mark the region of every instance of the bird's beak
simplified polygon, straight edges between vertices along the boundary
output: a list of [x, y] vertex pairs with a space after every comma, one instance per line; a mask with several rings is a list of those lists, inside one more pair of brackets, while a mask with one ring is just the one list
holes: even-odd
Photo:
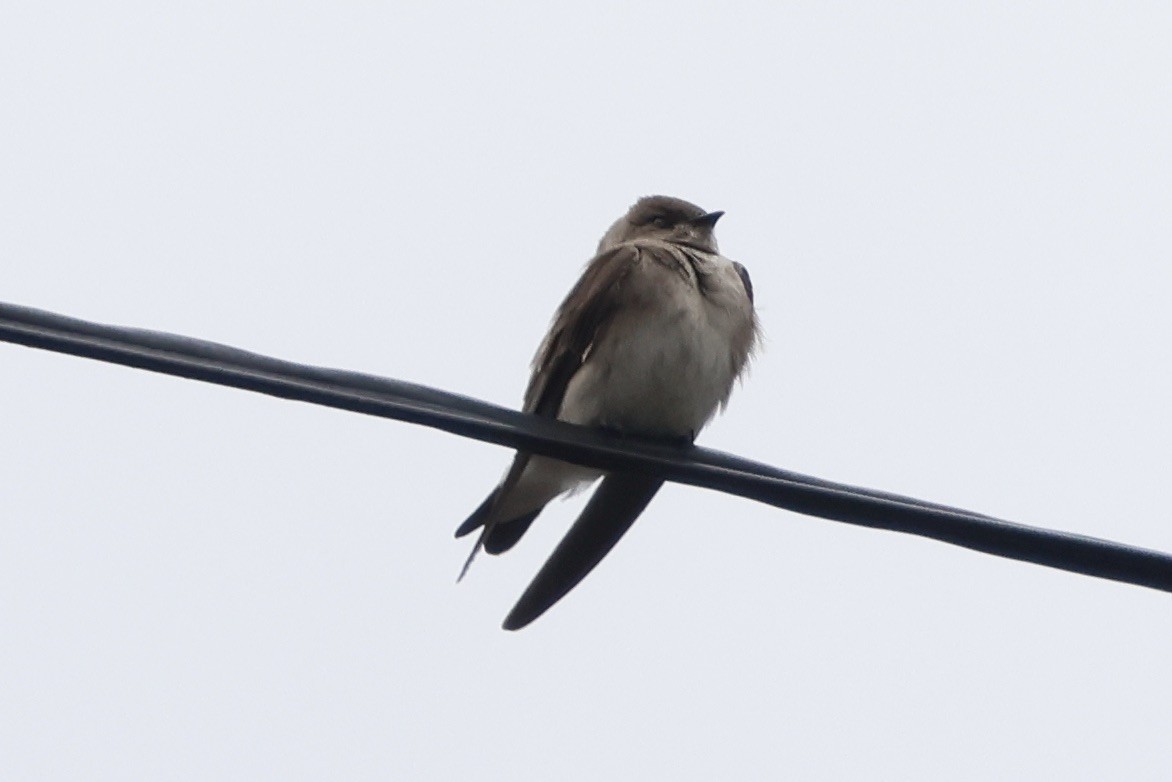
[[694, 225], [711, 229], [719, 219], [724, 215], [724, 211], [714, 211], [695, 218], [689, 221]]

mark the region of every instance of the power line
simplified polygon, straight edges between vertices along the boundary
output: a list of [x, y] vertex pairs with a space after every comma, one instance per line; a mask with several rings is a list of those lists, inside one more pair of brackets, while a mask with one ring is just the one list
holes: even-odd
[[433, 388], [377, 376], [297, 364], [206, 341], [166, 333], [97, 324], [38, 310], [0, 302], [0, 340], [33, 347], [441, 429], [458, 435], [530, 451], [605, 470], [636, 470], [662, 475], [669, 480], [722, 491], [800, 513], [862, 526], [914, 534], [995, 555], [1122, 582], [1172, 592], [1172, 555], [1090, 537], [1026, 526], [963, 510], [893, 494], [826, 481], [704, 448], [674, 446], [617, 436], [532, 416]]

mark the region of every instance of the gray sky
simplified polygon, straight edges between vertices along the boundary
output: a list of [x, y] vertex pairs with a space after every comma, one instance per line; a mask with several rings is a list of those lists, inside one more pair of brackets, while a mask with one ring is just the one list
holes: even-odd
[[[728, 213], [717, 231], [724, 253], [750, 267], [769, 342], [725, 415], [703, 434], [701, 443], [804, 472], [944, 502], [1015, 520], [1172, 551], [1167, 502], [1172, 386], [1172, 13], [1166, 4], [938, 4], [719, 4], [442, 5], [204, 4], [186, 11], [151, 3], [9, 6], [0, 29], [0, 298], [95, 320], [195, 335], [295, 360], [412, 379], [516, 407], [546, 322], [608, 224], [640, 195], [667, 192]], [[462, 585], [454, 580], [469, 546], [450, 534], [499, 477], [508, 452], [431, 430], [0, 344], [0, 756], [12, 779], [1167, 779], [1172, 596], [990, 557], [920, 539], [838, 525], [687, 487], [668, 486], [609, 559], [559, 606], [521, 634], [498, 626], [583, 501], [553, 505], [514, 553], [480, 560]]]

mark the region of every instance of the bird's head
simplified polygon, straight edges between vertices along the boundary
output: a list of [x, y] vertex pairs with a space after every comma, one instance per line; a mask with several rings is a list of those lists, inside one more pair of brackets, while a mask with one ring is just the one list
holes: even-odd
[[599, 245], [599, 253], [622, 243], [640, 239], [655, 239], [684, 245], [708, 252], [718, 253], [717, 245], [714, 235], [714, 225], [724, 213], [720, 211], [708, 212], [682, 199], [658, 195], [643, 197], [629, 209], [626, 214], [614, 223], [604, 236]]

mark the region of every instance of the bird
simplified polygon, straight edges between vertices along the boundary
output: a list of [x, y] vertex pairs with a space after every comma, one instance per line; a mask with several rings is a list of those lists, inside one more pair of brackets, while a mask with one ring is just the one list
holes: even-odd
[[[713, 230], [723, 211], [708, 211], [680, 198], [658, 195], [641, 198], [605, 232], [592, 259], [555, 313], [548, 332], [538, 348], [523, 401], [523, 412], [624, 435], [690, 445], [719, 409], [723, 409], [762, 339], [748, 269], [720, 254]], [[479, 549], [495, 556], [513, 548], [551, 499], [581, 490], [602, 476], [599, 488], [505, 619], [504, 630], [524, 628], [572, 590], [618, 542], [662, 486], [663, 478], [632, 472], [603, 472], [519, 450], [498, 485], [456, 530], [456, 538], [480, 530], [479, 537], [459, 577], [463, 578]]]

